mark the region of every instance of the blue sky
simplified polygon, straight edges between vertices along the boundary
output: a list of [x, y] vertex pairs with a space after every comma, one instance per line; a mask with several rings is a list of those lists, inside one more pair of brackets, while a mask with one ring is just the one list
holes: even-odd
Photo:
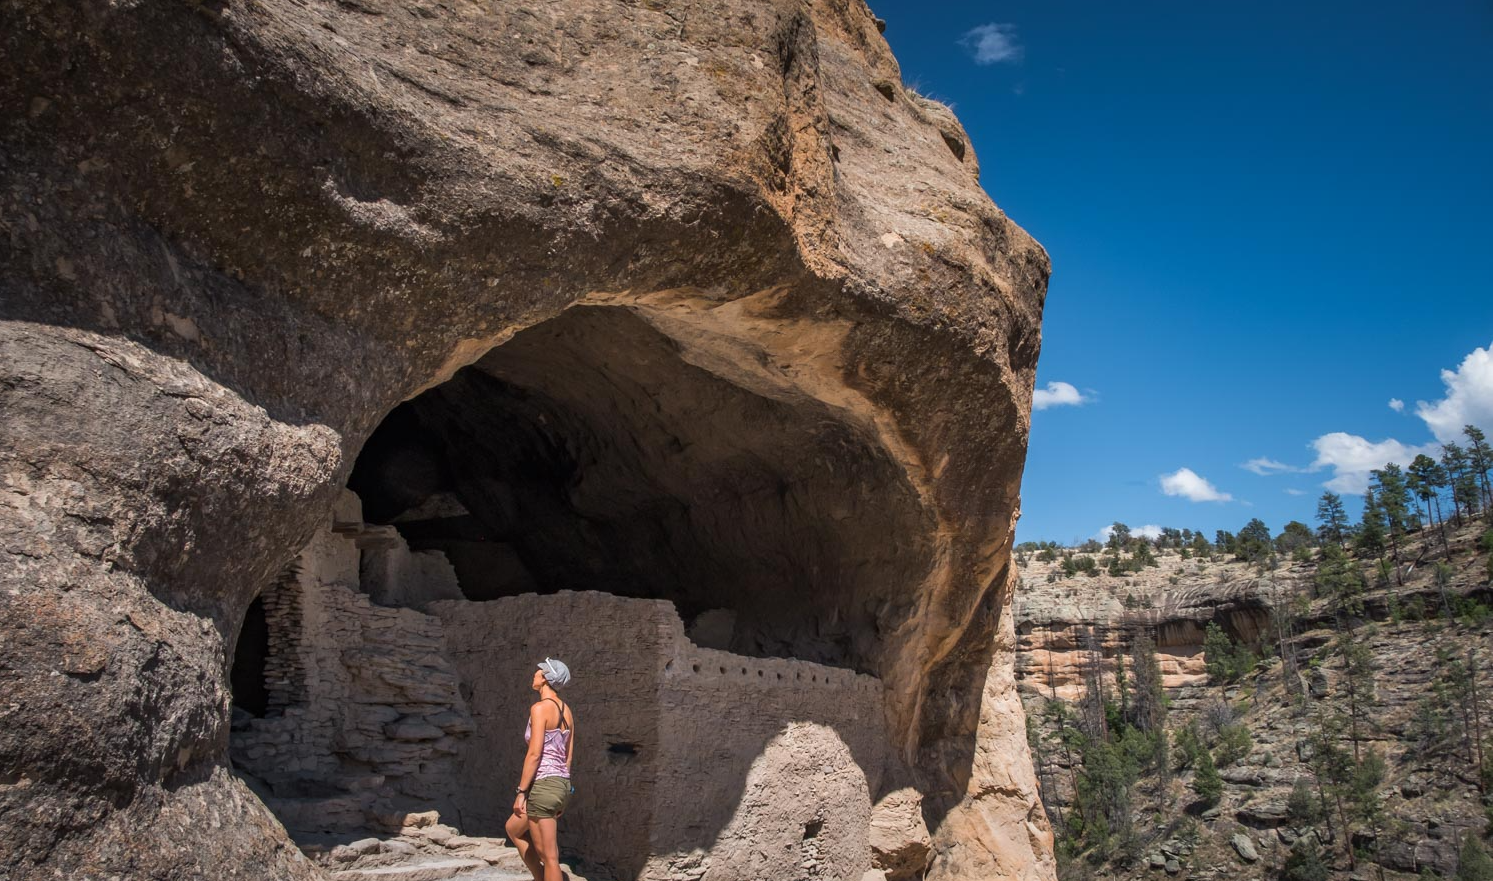
[[[1427, 4], [1320, 2], [920, 2], [875, 0], [906, 83], [953, 106], [970, 133], [991, 198], [1046, 247], [1054, 260], [1037, 386], [1067, 382], [1084, 401], [1034, 412], [1018, 539], [1067, 541], [1092, 535], [1111, 521], [1233, 531], [1257, 515], [1276, 531], [1290, 518], [1311, 522], [1322, 487], [1360, 489], [1366, 469], [1437, 440], [1433, 428], [1470, 419], [1493, 432], [1493, 6], [1483, 0]], [[1305, 471], [1284, 471], [1243, 466], [1260, 458]], [[1362, 498], [1344, 498], [1355, 518]]]

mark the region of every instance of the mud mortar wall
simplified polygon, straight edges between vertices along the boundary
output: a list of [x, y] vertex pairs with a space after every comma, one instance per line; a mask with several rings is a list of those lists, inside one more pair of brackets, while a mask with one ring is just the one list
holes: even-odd
[[456, 799], [462, 821], [475, 833], [499, 830], [508, 813], [523, 756], [522, 728], [533, 694], [528, 688], [533, 665], [548, 654], [566, 659], [576, 678], [562, 693], [578, 719], [574, 778], [577, 794], [566, 816], [567, 847], [630, 878], [761, 878], [760, 854], [811, 862], [824, 878], [858, 878], [872, 865], [868, 837], [871, 806], [888, 760], [881, 685], [874, 677], [795, 660], [749, 658], [692, 646], [671, 603], [590, 592], [564, 592], [549, 596], [526, 595], [485, 602], [440, 602], [429, 608], [444, 624], [448, 649], [478, 729], [461, 747], [463, 793]]
[[354, 538], [323, 530], [299, 556], [291, 571], [263, 594], [271, 647], [264, 672], [270, 710], [262, 719], [236, 713], [230, 749], [235, 767], [268, 785], [265, 799], [290, 830], [310, 832], [359, 830], [375, 824], [377, 814], [401, 807], [445, 806], [443, 797], [459, 774], [454, 761], [458, 743], [473, 727], [458, 690], [456, 675], [442, 656], [440, 621], [413, 610], [374, 605], [359, 589], [360, 552]]

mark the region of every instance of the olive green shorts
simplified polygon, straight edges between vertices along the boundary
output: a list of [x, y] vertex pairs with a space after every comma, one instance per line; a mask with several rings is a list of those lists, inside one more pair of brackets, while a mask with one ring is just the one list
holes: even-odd
[[526, 816], [533, 819], [557, 818], [565, 809], [571, 797], [572, 788], [570, 778], [554, 776], [539, 779], [531, 785], [526, 804]]

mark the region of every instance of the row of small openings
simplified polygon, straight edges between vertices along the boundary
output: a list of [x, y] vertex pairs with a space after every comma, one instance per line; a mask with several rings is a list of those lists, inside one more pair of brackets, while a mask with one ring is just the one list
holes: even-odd
[[[808, 680], [812, 683], [817, 683], [821, 681], [821, 676], [812, 672]], [[796, 681], [803, 681], [803, 671], [795, 671], [792, 678]], [[700, 673], [702, 669], [701, 664], [695, 663], [690, 666], [693, 673]], [[785, 679], [785, 674], [781, 672], [774, 672], [775, 680], [781, 681]], [[757, 678], [768, 679], [764, 670], [758, 669], [756, 672]], [[728, 675], [728, 668], [724, 666], [718, 666], [718, 672], [722, 675]], [[822, 677], [822, 681], [826, 684], [831, 684], [833, 679], [827, 674]], [[745, 667], [740, 667], [740, 675], [748, 676], [750, 671]], [[675, 662], [671, 660], [666, 665], [666, 670], [672, 670]], [[853, 678], [850, 684], [855, 684]]]

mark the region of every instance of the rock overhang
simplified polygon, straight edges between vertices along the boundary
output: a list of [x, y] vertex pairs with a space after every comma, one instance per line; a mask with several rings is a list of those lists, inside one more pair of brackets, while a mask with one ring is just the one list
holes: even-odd
[[[905, 451], [915, 487], [938, 522], [942, 563], [909, 598], [907, 619], [889, 628], [899, 649], [885, 667], [893, 713], [908, 749], [933, 738], [970, 762], [978, 707], [1010, 584], [1006, 561], [1016, 510], [1048, 266], [1045, 254], [977, 189], [973, 151], [955, 154], [950, 114], [908, 92], [862, 3], [749, 2], [730, 8], [592, 3], [550, 8], [410, 7], [371, 2], [351, 4], [135, 5], [14, 4], [5, 7], [5, 81], [7, 214], [24, 218], [3, 268], [7, 317], [37, 322], [25, 330], [58, 345], [84, 387], [96, 361], [128, 353], [139, 389], [110, 401], [80, 399], [85, 418], [104, 420], [94, 436], [49, 439], [39, 421], [7, 439], [37, 461], [105, 460], [106, 470], [79, 483], [111, 509], [112, 522], [92, 521], [89, 540], [118, 548], [109, 589], [210, 618], [226, 638], [256, 588], [309, 534], [369, 433], [390, 409], [520, 331], [600, 293], [690, 290], [719, 305], [776, 292], [763, 324], [845, 327], [834, 359], [842, 385], [870, 404], [877, 433]], [[153, 422], [130, 431], [106, 421], [111, 409], [148, 403]], [[187, 424], [210, 455], [171, 459]], [[221, 578], [243, 545], [264, 558]], [[86, 546], [62, 542], [51, 552], [87, 561]], [[191, 750], [194, 768], [214, 760], [212, 748]], [[174, 397], [182, 378], [208, 390]], [[163, 482], [156, 456], [174, 461]]]

